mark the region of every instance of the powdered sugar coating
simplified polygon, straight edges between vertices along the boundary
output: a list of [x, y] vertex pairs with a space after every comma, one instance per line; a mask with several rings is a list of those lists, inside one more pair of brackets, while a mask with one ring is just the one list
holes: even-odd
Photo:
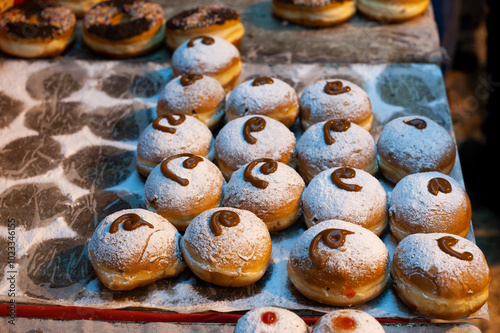
[[260, 171], [263, 161], [254, 167], [251, 173], [253, 176], [268, 183], [267, 187], [263, 189], [256, 187], [244, 179], [244, 172], [246, 165], [242, 167], [233, 173], [226, 187], [224, 198], [224, 205], [231, 207], [239, 207], [244, 201], [246, 206], [252, 206], [251, 210], [260, 216], [265, 220], [265, 217], [272, 217], [276, 215], [280, 209], [285, 209], [300, 200], [302, 192], [305, 187], [305, 183], [301, 176], [294, 169], [283, 163], [277, 162], [278, 164], [276, 171], [268, 175], [264, 174]]
[[[332, 119], [346, 119], [354, 123], [361, 123], [369, 118], [372, 114], [371, 105], [368, 95], [361, 87], [350, 81], [336, 78], [325, 80], [319, 80], [306, 87], [300, 98], [300, 102], [302, 117], [307, 120], [307, 123], [311, 124]], [[335, 95], [331, 95], [324, 92], [324, 88], [328, 82], [333, 82], [340, 81], [344, 87], [349, 86], [351, 91]]]
[[215, 79], [204, 74], [201, 79], [195, 80], [192, 85], [184, 86], [181, 83], [182, 76], [177, 76], [167, 83], [164, 88], [160, 93], [158, 100], [159, 107], [158, 114], [176, 114], [195, 115], [199, 113], [210, 112], [214, 110], [220, 105], [225, 103], [225, 91], [221, 84]]
[[[244, 273], [256, 261], [263, 261], [266, 257], [270, 256], [270, 250], [271, 238], [268, 230], [264, 222], [251, 212], [244, 210], [226, 207], [221, 208], [216, 208], [205, 211], [194, 218], [187, 228], [184, 237], [184, 244], [189, 243], [191, 251], [198, 257], [207, 263], [206, 266], [201, 262], [197, 262], [205, 269], [210, 271], [213, 269], [209, 265], [213, 266], [219, 269], [238, 267], [237, 271], [231, 273], [238, 275]], [[228, 210], [238, 214], [240, 221], [237, 225], [230, 227], [222, 227], [222, 233], [216, 237], [210, 227], [210, 219], [214, 213], [221, 210]]]
[[[421, 232], [427, 233], [436, 232], [441, 232], [454, 233], [452, 231], [457, 229], [455, 223], [470, 225], [470, 221], [468, 219], [464, 221], [458, 221], [456, 216], [463, 215], [470, 217], [470, 202], [467, 194], [464, 188], [455, 180], [451, 177], [438, 172], [424, 172], [406, 176], [396, 184], [391, 194], [389, 209], [391, 220], [404, 221], [404, 229], [410, 233]], [[451, 186], [451, 193], [446, 193], [438, 192], [437, 195], [430, 193], [428, 187], [430, 180], [436, 178], [442, 178], [448, 181]], [[399, 228], [403, 227], [398, 222]], [[458, 228], [462, 230], [463, 226]]]
[[[489, 283], [490, 275], [490, 271], [484, 255], [478, 246], [472, 242], [462, 237], [446, 233], [421, 233], [409, 235], [399, 243], [395, 249], [393, 257], [393, 265], [397, 266], [399, 271], [408, 279], [415, 273], [422, 273], [433, 279], [438, 287], [438, 289], [431, 291], [435, 294], [453, 298], [468, 297], [474, 293], [481, 292]], [[459, 241], [451, 248], [459, 253], [470, 252], [473, 256], [473, 261], [462, 260], [446, 253], [440, 249], [437, 240], [445, 236], [450, 236]]]
[[297, 95], [295, 91], [290, 85], [283, 81], [273, 77], [273, 83], [253, 86], [253, 79], [242, 82], [238, 86], [233, 89], [228, 98], [226, 104], [226, 112], [238, 117], [246, 115], [259, 114], [264, 115], [268, 112], [272, 111], [276, 108], [284, 108], [288, 105], [293, 105], [298, 107], [299, 103]]
[[[137, 269], [143, 267], [147, 267], [154, 262], [158, 262], [160, 266], [165, 266], [169, 263], [183, 263], [184, 261], [180, 250], [179, 243], [181, 239], [181, 235], [173, 225], [166, 219], [156, 214], [144, 209], [126, 209], [114, 213], [103, 219], [95, 231], [89, 243], [89, 253], [92, 253], [91, 258], [97, 265], [102, 265], [110, 269], [128, 272], [132, 269]], [[143, 226], [131, 231], [124, 230], [120, 224], [118, 231], [114, 233], [110, 233], [110, 226], [116, 219], [123, 215], [131, 213], [137, 214], [145, 221], [153, 225], [154, 228]]]
[[[287, 309], [269, 306], [263, 306], [249, 311], [239, 319], [235, 328], [234, 333], [253, 333], [257, 332], [266, 333], [282, 332], [305, 333], [309, 332], [309, 329], [303, 319], [293, 312]], [[275, 314], [275, 318], [273, 322], [269, 324], [262, 321], [262, 315], [268, 312]]]
[[161, 162], [165, 158], [182, 153], [191, 153], [212, 159], [214, 156], [210, 158], [209, 154], [214, 148], [214, 139], [211, 131], [204, 123], [195, 118], [187, 115], [186, 118], [181, 124], [173, 126], [169, 124], [167, 119], [161, 119], [159, 125], [175, 128], [175, 133], [168, 133], [160, 130], [154, 129], [152, 124], [149, 124], [141, 134], [138, 141], [137, 150], [138, 158], [146, 162], [157, 164]]
[[[388, 250], [383, 241], [372, 232], [364, 228], [349, 222], [339, 220], [331, 219], [313, 226], [305, 231], [296, 241], [290, 253], [290, 264], [294, 267], [294, 271], [308, 274], [312, 272], [317, 272], [315, 277], [308, 276], [308, 278], [317, 280], [318, 285], [326, 284], [324, 286], [339, 284], [343, 285], [347, 280], [350, 286], [354, 288], [364, 285], [368, 281], [372, 281], [379, 278], [388, 272], [389, 266], [389, 255]], [[346, 230], [354, 233], [346, 235], [344, 244], [336, 249], [331, 249], [321, 241], [318, 244], [316, 252], [319, 257], [327, 258], [325, 266], [318, 270], [313, 264], [309, 255], [309, 248], [313, 239], [322, 231], [330, 228]]]
[[315, 174], [330, 168], [343, 166], [367, 170], [376, 160], [376, 144], [374, 139], [369, 132], [362, 127], [351, 122], [349, 129], [343, 132], [329, 131], [332, 138], [335, 140], [333, 144], [329, 145], [325, 143], [323, 128], [326, 121], [312, 125], [304, 132], [297, 143], [297, 152], [299, 163], [303, 166], [313, 170]]
[[200, 162], [192, 169], [183, 168], [182, 163], [189, 157], [180, 157], [171, 160], [168, 164], [168, 168], [176, 175], [189, 181], [188, 186], [183, 186], [171, 179], [164, 176], [161, 170], [161, 164], [155, 167], [147, 179], [144, 186], [146, 206], [147, 207], [153, 203], [158, 209], [167, 207], [172, 210], [180, 212], [187, 212], [200, 205], [209, 197], [220, 197], [225, 185], [225, 181], [217, 166], [207, 159], [203, 157], [203, 161]]
[[255, 116], [245, 116], [229, 122], [222, 128], [216, 137], [215, 142], [216, 158], [227, 164], [233, 171], [254, 160], [260, 158], [269, 158], [286, 164], [290, 163], [295, 154], [295, 147], [296, 139], [294, 134], [283, 124], [276, 120], [266, 116], [257, 116], [265, 119], [266, 124], [263, 130], [256, 132], [252, 132], [252, 136], [257, 140], [256, 144], [251, 144], [246, 141], [243, 135], [243, 128], [246, 121]]
[[[383, 158], [391, 164], [399, 167], [409, 173], [414, 173], [428, 171], [442, 171], [443, 168], [448, 165], [450, 160], [454, 162], [456, 154], [456, 148], [454, 140], [451, 136], [444, 128], [434, 121], [424, 116], [405, 116], [394, 119], [386, 124], [381, 133], [377, 142], [377, 151], [380, 158]], [[410, 121], [415, 119], [420, 119], [426, 121], [426, 127], [423, 129], [418, 129], [414, 126], [406, 124], [405, 121]]]
[[[372, 316], [365, 312], [353, 309], [343, 309], [341, 310], [334, 310], [322, 316], [315, 325], [312, 331], [314, 333], [346, 332], [355, 333], [363, 333], [367, 332], [374, 333], [381, 333], [385, 332], [381, 324]], [[345, 318], [352, 320], [353, 327], [346, 328], [342, 326], [342, 319]], [[340, 325], [336, 325], [337, 322]]]
[[236, 46], [222, 38], [214, 36], [209, 37], [214, 39], [214, 43], [207, 45], [203, 44], [201, 39], [193, 40], [194, 47], [188, 47], [189, 40], [180, 45], [174, 52], [171, 59], [171, 65], [175, 73], [208, 74], [213, 74], [225, 69], [235, 61], [232, 59], [240, 59], [240, 53]]
[[332, 168], [322, 172], [315, 176], [304, 191], [302, 200], [304, 213], [310, 217], [312, 223], [316, 224], [328, 219], [338, 219], [350, 222], [368, 228], [373, 227], [369, 223], [378, 222], [386, 216], [387, 208], [387, 195], [385, 190], [379, 181], [373, 176], [363, 170], [355, 169], [355, 177], [351, 179], [342, 178], [342, 181], [347, 184], [356, 184], [363, 187], [360, 191], [349, 191], [338, 188], [331, 180], [331, 173], [340, 168]]

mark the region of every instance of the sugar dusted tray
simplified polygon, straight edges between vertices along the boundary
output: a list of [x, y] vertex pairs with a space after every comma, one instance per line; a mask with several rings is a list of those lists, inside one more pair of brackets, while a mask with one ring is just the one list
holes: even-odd
[[[272, 236], [273, 248], [271, 265], [263, 278], [253, 285], [243, 288], [224, 288], [203, 282], [188, 270], [178, 277], [159, 281], [151, 285], [126, 292], [114, 292], [105, 288], [95, 276], [87, 256], [87, 244], [95, 227], [106, 215], [124, 208], [144, 207], [143, 196], [144, 180], [139, 176], [135, 166], [137, 141], [140, 133], [156, 116], [155, 107], [159, 91], [173, 77], [168, 63], [68, 60], [44, 61], [2, 60], [0, 66], [3, 77], [0, 86], [0, 253], [6, 259], [9, 231], [14, 230], [16, 256], [11, 265], [7, 260], [0, 261], [0, 302], [9, 302], [8, 291], [12, 286], [10, 276], [15, 275], [16, 302], [25, 304], [76, 306], [110, 309], [134, 308], [146, 311], [167, 311], [187, 313], [210, 311], [226, 312], [247, 310], [262, 305], [274, 305], [296, 310], [327, 312], [333, 308], [310, 301], [297, 292], [287, 277], [286, 264], [290, 250], [298, 236], [306, 229], [302, 219], [293, 226]], [[367, 65], [357, 64], [341, 66], [310, 64], [271, 65], [244, 63], [239, 81], [258, 75], [275, 76], [291, 84], [299, 94], [309, 84], [321, 78], [341, 77], [353, 81], [366, 90], [371, 100], [375, 119], [371, 133], [377, 139], [384, 124], [395, 117], [405, 115], [424, 115], [438, 122], [453, 135], [453, 128], [441, 72], [438, 66], [429, 64], [385, 65]], [[381, 296], [358, 308], [378, 318], [415, 318], [414, 314], [398, 299], [390, 283]], [[389, 231], [380, 236], [392, 254], [396, 244]], [[450, 176], [463, 183], [458, 157]], [[486, 305], [470, 318], [488, 318]], [[379, 177], [390, 197], [392, 186]], [[467, 237], [474, 240], [472, 227]], [[9, 222], [14, 222], [15, 228], [9, 230]]]

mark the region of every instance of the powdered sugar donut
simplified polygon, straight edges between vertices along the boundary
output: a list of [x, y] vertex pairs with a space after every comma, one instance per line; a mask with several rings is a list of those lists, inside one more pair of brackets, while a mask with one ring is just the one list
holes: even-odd
[[304, 130], [316, 123], [333, 119], [345, 119], [370, 131], [373, 120], [373, 116], [370, 99], [365, 91], [360, 87], [351, 81], [340, 79], [329, 79], [327, 80], [319, 80], [306, 87], [300, 98], [300, 103], [301, 125]]
[[239, 319], [235, 328], [234, 333], [250, 333], [259, 332], [263, 333], [282, 332], [308, 333], [309, 329], [303, 319], [293, 312], [289, 310], [281, 308], [269, 306], [263, 306], [251, 310]]
[[295, 222], [300, 216], [302, 212], [301, 198], [305, 185], [304, 180], [294, 169], [283, 163], [264, 158], [255, 160], [234, 172], [228, 182], [224, 196], [224, 206], [248, 210], [254, 213], [264, 221], [270, 231], [278, 231], [286, 228]]
[[298, 169], [300, 173], [304, 178], [306, 182], [310, 182], [312, 178], [320, 172], [330, 168], [343, 166], [361, 169], [373, 175], [377, 173], [378, 169], [378, 165], [376, 157], [376, 144], [374, 139], [369, 132], [362, 127], [348, 121], [349, 120], [334, 119], [323, 122], [317, 123], [307, 129], [300, 138], [297, 143]]
[[456, 148], [455, 141], [447, 131], [436, 122], [424, 116], [404, 116], [392, 120], [385, 125], [377, 141], [377, 148], [379, 167], [385, 178], [394, 183], [396, 183], [404, 177], [410, 174], [429, 171], [437, 171], [448, 175], [454, 166], [456, 155]]
[[157, 106], [157, 113], [159, 116], [171, 114], [180, 114], [193, 116], [203, 122], [211, 129], [215, 128], [224, 120], [225, 91], [221, 84], [215, 79], [206, 75], [194, 74], [185, 74], [174, 78], [166, 84], [159, 96]]
[[182, 237], [173, 225], [164, 218], [147, 210], [141, 209], [126, 209], [114, 213], [103, 219], [93, 234], [88, 246], [89, 257], [95, 272], [98, 277], [106, 287], [112, 290], [128, 290], [149, 284], [157, 280], [178, 275], [187, 267], [182, 256], [179, 243]]
[[247, 115], [263, 115], [268, 116], [282, 122], [285, 126], [290, 127], [294, 124], [299, 114], [299, 100], [296, 92], [290, 85], [280, 79], [268, 77], [259, 77], [243, 82], [233, 89], [226, 102], [226, 114], [228, 121]]
[[239, 76], [242, 68], [239, 50], [231, 43], [222, 38], [214, 36], [197, 36], [183, 43], [173, 52], [171, 62], [172, 69], [175, 77], [182, 74], [198, 74], [211, 76], [218, 80], [223, 86], [227, 86]]
[[405, 303], [419, 314], [442, 319], [456, 319], [467, 316], [478, 310], [487, 302], [490, 279], [490, 270], [482, 252], [476, 244], [462, 237], [445, 233], [411, 234], [403, 239], [397, 246], [394, 252], [391, 275], [398, 295]]
[[244, 165], [258, 158], [269, 158], [288, 165], [295, 168], [296, 162], [295, 146], [296, 140], [295, 135], [283, 124], [276, 120], [266, 116], [245, 116], [229, 122], [222, 128], [216, 137], [215, 142], [216, 159], [217, 164], [227, 181], [231, 177], [232, 173]]
[[210, 209], [196, 216], [186, 230], [181, 246], [184, 257], [189, 268], [202, 280], [223, 286], [239, 287], [249, 285], [260, 279], [267, 269], [271, 255], [272, 246], [270, 234], [265, 224], [254, 213], [244, 210], [225, 207]]
[[181, 115], [168, 115], [158, 117], [155, 121], [146, 127], [139, 138], [137, 148], [137, 167], [139, 172], [147, 177], [153, 169], [162, 161], [170, 156], [185, 153], [189, 153], [207, 158], [211, 161], [214, 161], [215, 157], [214, 139], [211, 131], [205, 124], [193, 117]]
[[153, 169], [146, 181], [144, 187], [146, 208], [168, 219], [178, 230], [183, 231], [195, 216], [208, 209], [218, 207], [222, 201], [225, 181], [217, 166], [204, 157], [186, 153], [171, 156]]
[[381, 324], [372, 316], [365, 312], [353, 309], [343, 309], [341, 310], [334, 310], [322, 316], [315, 324], [312, 331], [314, 333], [346, 332], [355, 333], [363, 333], [367, 332], [374, 333], [383, 333], [385, 332]]
[[327, 220], [308, 229], [298, 238], [290, 253], [290, 258], [287, 264], [289, 278], [298, 291], [308, 298], [321, 303], [337, 306], [350, 306], [364, 303], [376, 297], [383, 291], [389, 280], [390, 259], [388, 251], [382, 240], [369, 230], [349, 222], [337, 220]]
[[373, 176], [362, 170], [351, 168], [341, 167], [326, 170], [317, 175], [309, 184], [304, 191], [302, 201], [305, 221], [307, 226], [310, 227], [325, 220], [332, 219], [339, 219], [359, 225], [372, 231], [377, 235], [382, 234], [386, 227], [388, 222], [387, 215], [387, 195], [385, 190], [379, 181]]
[[453, 178], [438, 172], [425, 172], [406, 176], [396, 184], [391, 194], [389, 209], [389, 218], [390, 230], [399, 242], [409, 234], [443, 232], [465, 237], [469, 230], [472, 213], [470, 200], [464, 188]]

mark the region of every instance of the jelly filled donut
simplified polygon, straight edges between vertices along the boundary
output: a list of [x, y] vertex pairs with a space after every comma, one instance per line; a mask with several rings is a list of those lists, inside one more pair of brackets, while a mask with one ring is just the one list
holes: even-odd
[[154, 168], [165, 159], [173, 155], [184, 153], [190, 153], [195, 155], [202, 156], [214, 162], [215, 156], [214, 139], [211, 131], [205, 124], [193, 117], [182, 115], [172, 115], [168, 114], [157, 118], [149, 125], [145, 129], [141, 134], [138, 141], [137, 150], [137, 167], [139, 172], [143, 175], [147, 177]]
[[216, 160], [218, 166], [228, 181], [234, 171], [258, 158], [267, 158], [295, 167], [296, 162], [295, 149], [296, 137], [284, 124], [276, 120], [266, 116], [244, 116], [229, 122], [222, 128], [216, 137], [215, 142]]
[[55, 2], [29, 1], [11, 7], [4, 12], [0, 14], [0, 49], [7, 54], [18, 57], [27, 58], [53, 57], [62, 53], [75, 38], [75, 30], [76, 18], [73, 12], [69, 9], [59, 5]]
[[160, 116], [178, 114], [189, 115], [198, 119], [204, 123], [212, 130], [219, 126], [224, 121], [225, 92], [223, 86], [215, 79], [207, 75], [193, 74], [184, 74], [176, 77], [167, 83], [158, 98], [157, 113]]
[[258, 332], [262, 333], [283, 332], [308, 333], [309, 329], [303, 319], [293, 312], [287, 309], [270, 306], [262, 306], [249, 311], [237, 321], [234, 333], [253, 333]]
[[344, 119], [334, 119], [323, 122], [317, 123], [308, 128], [302, 135], [297, 143], [298, 168], [300, 173], [304, 178], [306, 182], [310, 182], [312, 178], [320, 172], [333, 167], [337, 167], [341, 166], [361, 169], [373, 175], [377, 174], [378, 168], [378, 164], [376, 156], [376, 143], [374, 139], [368, 131], [361, 127]]
[[320, 317], [313, 327], [312, 333], [325, 333], [336, 332], [340, 333], [344, 332], [355, 333], [363, 333], [367, 332], [374, 333], [384, 333], [385, 331], [380, 323], [372, 316], [365, 312], [353, 309], [343, 309], [341, 310], [334, 310]]
[[349, 0], [342, 1], [334, 0], [272, 0], [272, 12], [275, 17], [301, 25], [314, 27], [329, 26], [341, 23], [346, 21], [353, 17], [356, 11], [355, 1]]
[[424, 172], [406, 176], [396, 184], [391, 194], [389, 209], [389, 223], [391, 232], [399, 242], [410, 234], [443, 232], [465, 237], [469, 230], [472, 213], [470, 200], [464, 188], [453, 178], [438, 172]]
[[300, 112], [302, 128], [305, 130], [316, 123], [333, 119], [345, 119], [370, 131], [373, 121], [373, 117], [370, 99], [365, 91], [360, 87], [354, 83], [346, 80], [338, 79], [329, 79], [327, 80], [319, 80], [306, 87], [300, 98]]
[[353, 223], [361, 226], [372, 231], [377, 235], [381, 235], [386, 228], [388, 222], [387, 205], [387, 195], [385, 190], [379, 181], [373, 176], [362, 170], [344, 167], [339, 167], [326, 170], [317, 175], [309, 184], [304, 191], [302, 201], [305, 221], [307, 226], [310, 227], [323, 221], [329, 219], [338, 219]]
[[404, 177], [410, 174], [429, 171], [437, 171], [448, 175], [454, 166], [456, 155], [456, 148], [455, 141], [447, 131], [433, 120], [423, 116], [404, 116], [392, 120], [385, 125], [377, 141], [377, 148], [379, 167], [383, 176], [391, 182], [396, 183]]
[[212, 36], [216, 36], [224, 39], [233, 44], [237, 45], [244, 35], [245, 30], [240, 18], [239, 13], [234, 9], [224, 5], [206, 5], [183, 11], [168, 19], [166, 23], [166, 40], [167, 46], [174, 51], [178, 46], [194, 37], [207, 35]]
[[419, 314], [442, 319], [456, 319], [468, 316], [482, 307], [488, 299], [488, 291], [490, 280], [490, 270], [483, 254], [477, 245], [463, 237], [445, 233], [411, 234], [403, 239], [397, 246], [394, 252], [391, 275], [398, 295], [407, 305]]
[[83, 40], [88, 47], [97, 52], [110, 56], [118, 58], [125, 58], [140, 55], [148, 52], [156, 48], [164, 41], [165, 35], [165, 21], [163, 13], [163, 8], [159, 5], [153, 2], [137, 0], [112, 0], [101, 2], [91, 7], [84, 17]]
[[257, 281], [263, 276], [267, 269], [271, 255], [272, 246], [270, 234], [265, 224], [254, 213], [244, 210], [225, 207], [210, 209], [196, 216], [186, 229], [181, 246], [184, 257], [188, 266], [200, 279], [220, 286], [237, 287], [247, 286]]
[[359, 12], [368, 17], [379, 21], [392, 22], [405, 21], [413, 18], [425, 12], [431, 0], [358, 0], [356, 5]]
[[58, 0], [59, 4], [63, 6], [72, 10], [76, 17], [80, 18], [84, 16], [89, 9], [94, 5], [100, 2], [105, 1], [103, 0]]
[[271, 232], [281, 230], [286, 228], [295, 222], [300, 216], [302, 212], [301, 199], [305, 184], [301, 176], [292, 168], [285, 164], [266, 158], [261, 158], [251, 162], [233, 173], [226, 187], [224, 198], [224, 206], [248, 210], [254, 213], [263, 220]]
[[294, 124], [299, 114], [299, 100], [296, 92], [290, 85], [283, 81], [276, 78], [266, 77], [262, 76], [249, 80], [243, 82], [232, 90], [226, 102], [226, 115], [228, 121], [247, 115], [264, 115], [275, 119], [290, 127]]
[[362, 304], [376, 297], [383, 291], [389, 280], [390, 261], [388, 251], [382, 240], [369, 230], [349, 222], [338, 220], [327, 220], [308, 229], [299, 237], [292, 248], [287, 266], [289, 278], [298, 291], [308, 298], [321, 303], [336, 306], [348, 306]]
[[217, 166], [206, 158], [188, 153], [171, 156], [154, 168], [147, 179], [144, 186], [146, 208], [168, 219], [178, 230], [183, 231], [195, 216], [208, 209], [220, 206], [223, 196], [225, 181]]
[[146, 285], [163, 278], [176, 276], [182, 272], [186, 267], [180, 248], [181, 235], [169, 221], [158, 215], [143, 209], [129, 209], [116, 212], [103, 219], [93, 234], [88, 246], [89, 258], [96, 274], [105, 286], [112, 290], [130, 290], [137, 287]]
[[171, 64], [174, 76], [185, 74], [200, 74], [214, 77], [225, 87], [229, 85], [238, 77], [242, 69], [240, 54], [239, 50], [231, 43], [222, 38], [214, 36], [199, 36], [191, 39], [180, 45], [172, 54]]

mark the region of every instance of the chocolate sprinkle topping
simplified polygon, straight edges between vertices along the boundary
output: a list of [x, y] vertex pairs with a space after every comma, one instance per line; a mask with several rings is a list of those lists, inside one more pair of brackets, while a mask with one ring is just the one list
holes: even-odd
[[205, 27], [217, 24], [221, 25], [222, 24], [229, 20], [239, 20], [239, 15], [237, 11], [224, 5], [209, 5], [184, 11], [174, 16], [167, 21], [166, 26], [168, 29], [175, 30], [186, 30], [199, 27]]
[[150, 24], [146, 18], [138, 19], [116, 25], [93, 25], [87, 30], [91, 33], [99, 36], [105, 39], [114, 40], [122, 40], [130, 38], [141, 34], [146, 31], [150, 29]]

